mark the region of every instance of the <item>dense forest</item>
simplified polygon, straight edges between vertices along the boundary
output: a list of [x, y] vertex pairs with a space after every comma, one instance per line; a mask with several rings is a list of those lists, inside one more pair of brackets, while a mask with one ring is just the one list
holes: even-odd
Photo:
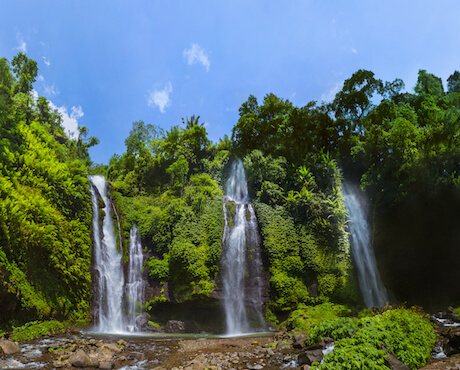
[[10, 61], [0, 58], [0, 321], [5, 324], [37, 319], [52, 318], [88, 322], [91, 296], [91, 202], [89, 174], [103, 174], [110, 182], [112, 196], [120, 216], [123, 242], [127, 246], [131, 225], [137, 224], [148, 255], [146, 269], [151, 287], [146, 308], [152, 315], [166, 304], [212, 304], [219, 277], [223, 227], [223, 197], [231, 163], [234, 158], [242, 158], [247, 176], [250, 195], [256, 211], [262, 242], [264, 269], [268, 272], [269, 296], [265, 309], [266, 318], [275, 325], [300, 308], [333, 302], [355, 307], [362, 306], [354, 270], [342, 189], [343, 181], [359, 185], [369, 200], [375, 251], [384, 282], [392, 295], [392, 303], [420, 304], [428, 309], [460, 304], [458, 282], [460, 274], [456, 261], [460, 260], [458, 232], [460, 196], [460, 74], [457, 70], [447, 79], [447, 92], [440, 78], [421, 69], [413, 92], [405, 92], [403, 81], [382, 82], [371, 71], [359, 70], [349, 77], [331, 103], [310, 102], [298, 108], [288, 101], [268, 93], [260, 103], [252, 94], [242, 105], [231, 136], [212, 144], [199, 116], [191, 116], [168, 130], [140, 121], [134, 122], [125, 143], [125, 153], [112, 155], [109, 165], [93, 164], [87, 150], [99, 142], [80, 126], [78, 139], [69, 139], [63, 129], [61, 118], [44, 97], [35, 97], [32, 92], [38, 70], [36, 62], [20, 53]]

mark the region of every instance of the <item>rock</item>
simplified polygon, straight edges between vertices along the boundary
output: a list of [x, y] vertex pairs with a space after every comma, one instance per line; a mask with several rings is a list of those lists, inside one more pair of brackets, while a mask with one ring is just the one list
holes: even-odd
[[68, 361], [64, 361], [56, 360], [58, 361], [53, 361], [53, 368], [62, 368], [70, 366], [70, 365]]
[[185, 369], [190, 370], [202, 370], [206, 369], [206, 363], [207, 363], [206, 359], [204, 355], [197, 355], [193, 360], [189, 362], [185, 368]]
[[106, 362], [101, 362], [99, 365], [99, 369], [113, 369], [114, 367], [114, 363], [110, 361]]
[[253, 370], [258, 370], [263, 369], [264, 366], [257, 364], [253, 364], [255, 365], [247, 365], [247, 368]]
[[0, 339], [0, 347], [3, 351], [5, 355], [9, 355], [17, 353], [21, 351], [19, 344], [16, 342], [4, 339]]
[[301, 333], [296, 333], [292, 338], [292, 345], [295, 349], [296, 348], [300, 349], [305, 347], [305, 341], [307, 338], [304, 332], [299, 332]]
[[326, 348], [326, 342], [323, 340], [320, 341], [312, 345], [305, 347], [306, 352], [307, 351], [314, 350], [322, 349], [321, 350]]
[[110, 361], [112, 356], [113, 357], [115, 354], [119, 354], [122, 350], [117, 344], [113, 343], [105, 343], [98, 349], [98, 353], [101, 355], [105, 356], [105, 361]]
[[303, 365], [305, 364], [310, 365], [314, 362], [321, 362], [321, 361], [323, 357], [322, 349], [315, 349], [313, 350], [306, 350], [298, 356], [298, 363], [299, 365]]
[[92, 353], [89, 355], [90, 359], [89, 367], [98, 368], [100, 364], [99, 359], [98, 359], [96, 354], [94, 353]]
[[83, 350], [79, 349], [78, 351], [69, 358], [69, 362], [74, 366], [80, 368], [84, 368], [88, 367], [91, 361], [90, 358]]
[[388, 354], [388, 361], [390, 369], [395, 370], [410, 370], [410, 367], [405, 364], [394, 356], [393, 354], [389, 353]]
[[167, 333], [177, 333], [184, 332], [185, 330], [185, 324], [183, 321], [173, 320], [169, 320], [165, 325], [164, 327], [164, 331]]
[[124, 340], [120, 339], [117, 343], [117, 345], [125, 347], [129, 346], [128, 345], [128, 343]]

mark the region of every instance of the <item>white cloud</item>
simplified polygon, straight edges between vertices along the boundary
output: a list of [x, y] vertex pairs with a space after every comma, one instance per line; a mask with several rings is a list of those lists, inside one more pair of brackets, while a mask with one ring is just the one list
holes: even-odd
[[58, 107], [50, 101], [50, 108], [57, 110], [61, 114], [62, 120], [62, 124], [64, 131], [68, 136], [72, 140], [76, 140], [78, 137], [78, 120], [84, 116], [81, 106], [72, 106], [70, 116], [67, 109], [65, 106]]
[[34, 88], [31, 93], [32, 95], [32, 99], [33, 97], [34, 102], [37, 102], [38, 101], [38, 97], [39, 97], [38, 93]]
[[44, 91], [45, 95], [50, 96], [54, 96], [58, 94], [59, 94], [59, 90], [56, 88], [54, 84], [52, 85], [50, 85], [44, 84]]
[[157, 106], [159, 109], [161, 113], [165, 113], [165, 108], [170, 106], [171, 104], [171, 100], [169, 96], [172, 92], [173, 91], [172, 86], [170, 80], [163, 90], [156, 89], [149, 93], [148, 100], [148, 105], [149, 107], [153, 107]]
[[44, 91], [44, 94], [49, 97], [52, 96], [59, 94], [59, 90], [56, 88], [54, 84], [50, 85], [47, 84], [43, 75], [38, 75], [37, 80], [37, 81], [42, 83]]
[[19, 45], [16, 49], [20, 51], [21, 52], [26, 53], [27, 51], [27, 46], [21, 33], [17, 33], [16, 38], [19, 44]]
[[335, 85], [335, 86], [330, 89], [328, 93], [324, 94], [321, 95], [321, 100], [326, 103], [330, 102], [334, 100], [335, 96], [341, 89], [343, 85], [343, 81], [339, 82]]
[[358, 51], [356, 49], [352, 48], [351, 50], [354, 54], [358, 54]]
[[43, 58], [45, 65], [49, 67], [51, 64], [49, 58], [48, 60], [45, 56], [41, 57]]
[[210, 64], [209, 58], [207, 54], [205, 52], [199, 45], [194, 43], [191, 47], [190, 49], [186, 49], [183, 51], [183, 55], [186, 59], [188, 64], [191, 65], [196, 63], [200, 63], [201, 64], [205, 67], [206, 71], [209, 72]]

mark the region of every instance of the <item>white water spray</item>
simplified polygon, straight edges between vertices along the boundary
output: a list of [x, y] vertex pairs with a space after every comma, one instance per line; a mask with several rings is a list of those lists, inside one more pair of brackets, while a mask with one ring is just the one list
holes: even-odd
[[[115, 211], [111, 200], [107, 194], [107, 182], [103, 176], [91, 176], [90, 179], [93, 185], [91, 188], [93, 209], [94, 263], [94, 267], [97, 272], [98, 300], [97, 299], [98, 321], [96, 325], [96, 330], [100, 332], [110, 333], [123, 332], [122, 302], [124, 281], [122, 261], [122, 250], [117, 244], [114, 229], [113, 221], [111, 215]], [[102, 229], [102, 234], [99, 224], [99, 218], [100, 212], [96, 190], [92, 187], [96, 188], [105, 204], [103, 209], [104, 215]]]
[[142, 308], [144, 301], [144, 285], [142, 276], [143, 264], [143, 252], [140, 235], [138, 230], [137, 225], [133, 225], [130, 231], [129, 261], [128, 272], [128, 279], [125, 291], [126, 291], [127, 305], [127, 327], [128, 331], [132, 332], [140, 330], [136, 324], [136, 316], [142, 313]]
[[[248, 190], [242, 161], [238, 159], [232, 165], [230, 177], [227, 182], [226, 193], [224, 200], [224, 212], [225, 224], [223, 236], [223, 242], [222, 275], [224, 295], [224, 308], [226, 317], [227, 335], [236, 335], [249, 332], [250, 326], [247, 313], [247, 309], [253, 312], [259, 328], [265, 326], [262, 314], [262, 286], [260, 274], [262, 267], [259, 246], [260, 242], [258, 234], [256, 218], [252, 205], [248, 204]], [[247, 247], [252, 249], [252, 259], [250, 264], [246, 259]]]
[[380, 275], [378, 270], [371, 240], [370, 228], [363, 210], [364, 205], [360, 196], [359, 190], [348, 184], [343, 184], [343, 193], [348, 214], [351, 222], [349, 224], [351, 235], [351, 246], [356, 269], [357, 273], [359, 286], [365, 303], [367, 307], [383, 307], [388, 300], [387, 292], [381, 280]]

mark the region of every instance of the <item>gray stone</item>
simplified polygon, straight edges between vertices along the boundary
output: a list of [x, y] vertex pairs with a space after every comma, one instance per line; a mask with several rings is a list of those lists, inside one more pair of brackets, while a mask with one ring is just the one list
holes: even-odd
[[0, 339], [0, 347], [3, 351], [5, 355], [9, 355], [17, 353], [21, 351], [19, 344], [16, 342], [4, 339]]
[[164, 327], [164, 331], [167, 333], [177, 333], [184, 332], [185, 330], [185, 324], [183, 321], [173, 320], [169, 320], [165, 325]]
[[298, 363], [299, 365], [303, 365], [305, 364], [310, 365], [314, 362], [321, 362], [322, 358], [323, 358], [323, 354], [321, 349], [316, 349], [312, 350], [307, 350], [300, 354], [299, 353], [298, 359]]
[[410, 370], [410, 367], [405, 364], [394, 356], [393, 354], [389, 353], [388, 354], [388, 361], [390, 369], [395, 370]]
[[80, 350], [82, 349], [78, 350], [69, 358], [69, 362], [74, 366], [79, 368], [83, 368], [88, 367], [91, 361], [89, 356], [82, 350]]

